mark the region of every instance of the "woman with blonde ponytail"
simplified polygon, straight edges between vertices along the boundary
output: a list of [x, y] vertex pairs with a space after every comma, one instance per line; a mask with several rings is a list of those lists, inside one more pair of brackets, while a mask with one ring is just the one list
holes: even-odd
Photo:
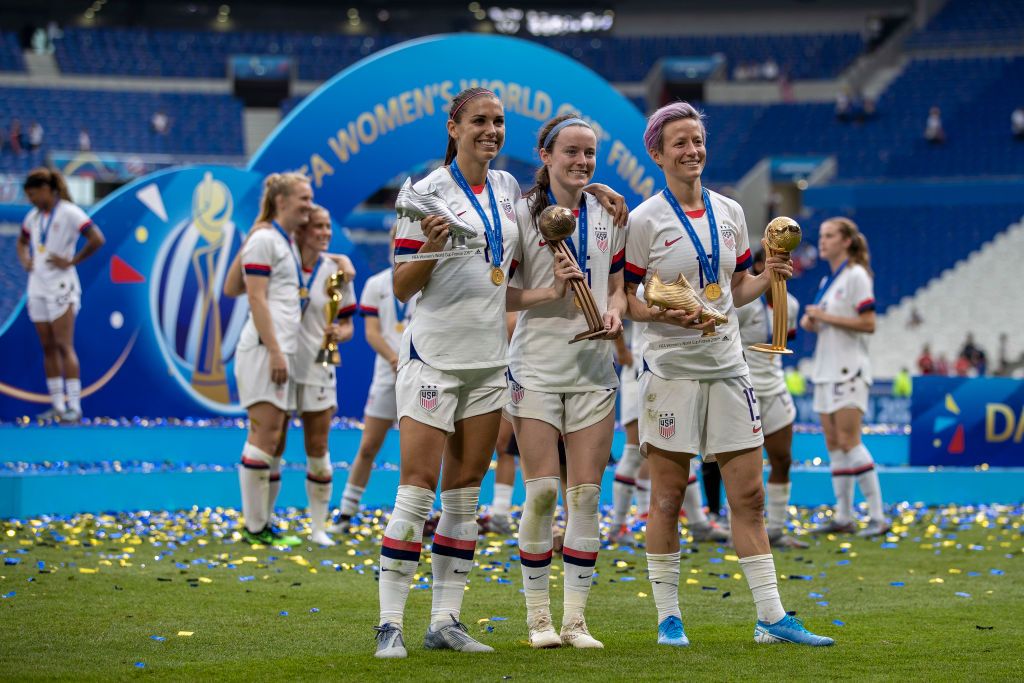
[[[24, 189], [33, 208], [25, 217], [17, 244], [17, 255], [22, 266], [28, 273], [27, 309], [30, 320], [34, 323], [43, 348], [46, 381], [52, 407], [38, 417], [43, 419], [76, 422], [82, 418], [80, 367], [73, 343], [75, 318], [80, 308], [82, 290], [76, 266], [97, 251], [106, 242], [103, 234], [83, 210], [72, 202], [64, 179], [57, 170], [42, 167], [31, 170], [24, 183]], [[88, 240], [81, 250], [75, 250], [80, 235]]]
[[[862, 418], [867, 409], [869, 389], [872, 379], [868, 350], [868, 337], [875, 329], [875, 303], [869, 250], [866, 238], [851, 219], [836, 216], [822, 222], [819, 238], [819, 251], [822, 259], [830, 265], [830, 274], [823, 277], [813, 304], [806, 307], [801, 326], [807, 331], [818, 335], [815, 351], [812, 378], [814, 385], [814, 411], [819, 413], [829, 455], [833, 487], [837, 501], [832, 520], [818, 531], [831, 533], [857, 533], [861, 536], [875, 536], [885, 534], [891, 527], [884, 514], [884, 506], [878, 476], [872, 456], [861, 441]], [[869, 507], [869, 524], [859, 531], [854, 518], [853, 503], [855, 483], [859, 485]]]

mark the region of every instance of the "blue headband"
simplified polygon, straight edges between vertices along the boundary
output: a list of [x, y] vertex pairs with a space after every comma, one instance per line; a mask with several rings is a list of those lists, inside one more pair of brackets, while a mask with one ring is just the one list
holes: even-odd
[[585, 121], [579, 118], [569, 118], [555, 125], [545, 138], [542, 147], [546, 149], [550, 146], [555, 137], [560, 131], [566, 127], [576, 125], [581, 125], [586, 127], [592, 129], [591, 125]]

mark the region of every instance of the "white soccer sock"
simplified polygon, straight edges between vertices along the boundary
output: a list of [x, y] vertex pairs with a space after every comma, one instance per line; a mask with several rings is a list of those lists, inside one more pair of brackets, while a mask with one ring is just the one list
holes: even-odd
[[329, 452], [320, 457], [307, 457], [306, 489], [312, 532], [325, 531], [329, 505], [332, 493], [332, 471]]
[[874, 522], [882, 522], [885, 518], [884, 507], [878, 474], [873, 458], [864, 445], [860, 443], [848, 452], [851, 462], [851, 466], [855, 473], [857, 483], [868, 504], [870, 520]]
[[635, 493], [637, 512], [638, 517], [649, 514], [651, 493], [651, 479], [636, 479], [636, 489]]
[[398, 487], [395, 505], [382, 539], [379, 580], [380, 624], [394, 623], [401, 627], [403, 623], [404, 611], [411, 585], [419, 563], [424, 523], [430, 515], [435, 497], [435, 492], [414, 486], [402, 485]]
[[48, 390], [53, 408], [59, 413], [64, 412], [67, 408], [65, 401], [64, 390], [64, 378], [59, 376], [57, 377], [48, 377], [46, 381]]
[[559, 477], [545, 477], [525, 481], [526, 495], [519, 526], [518, 539], [528, 623], [538, 613], [550, 613], [549, 581], [553, 542], [552, 525], [559, 489]]
[[600, 486], [596, 484], [581, 484], [567, 489], [568, 522], [563, 547], [563, 558], [565, 569], [563, 626], [583, 616], [593, 579], [598, 551], [600, 547], [599, 526], [599, 512]]
[[495, 482], [494, 486], [493, 497], [491, 508], [491, 514], [507, 517], [510, 513], [511, 509], [511, 503], [514, 486]]
[[239, 477], [242, 499], [242, 511], [246, 527], [250, 532], [257, 533], [263, 530], [269, 521], [268, 502], [269, 471], [274, 458], [270, 455], [251, 443], [247, 442], [243, 447]]
[[433, 595], [431, 613], [431, 627], [452, 623], [451, 619], [459, 620], [468, 575], [473, 566], [473, 560], [478, 533], [477, 510], [480, 487], [469, 487], [441, 492], [442, 513], [436, 529], [432, 544]]
[[834, 511], [834, 522], [838, 524], [847, 524], [853, 522], [854, 518], [853, 505], [855, 479], [850, 468], [850, 458], [848, 454], [840, 449], [829, 450], [830, 465], [832, 477], [832, 484], [836, 500]]
[[81, 382], [80, 378], [68, 378], [65, 382], [67, 397], [67, 407], [76, 412], [81, 414]]
[[625, 444], [622, 454], [616, 466], [613, 485], [613, 524], [617, 527], [625, 524], [634, 492], [637, 486], [636, 477], [642, 463], [639, 446], [635, 444]]
[[703, 508], [703, 496], [701, 487], [695, 475], [691, 475], [684, 493], [683, 506], [687, 519], [688, 525], [692, 527], [706, 527], [710, 523], [707, 515]]
[[341, 500], [340, 513], [343, 517], [350, 518], [358, 514], [361, 498], [366, 488], [353, 484], [350, 476], [344, 487]]
[[783, 529], [785, 525], [791, 492], [791, 482], [781, 483], [773, 483], [769, 482], [767, 485], [767, 529]]
[[270, 466], [268, 481], [268, 501], [267, 506], [268, 521], [272, 518], [281, 486], [281, 471], [283, 460], [283, 456], [274, 456]]
[[782, 606], [779, 594], [773, 556], [769, 554], [751, 556], [739, 559], [739, 563], [745, 575], [755, 602], [758, 620], [767, 624], [773, 624], [785, 617], [786, 613]]
[[666, 617], [674, 616], [681, 619], [678, 590], [680, 575], [680, 552], [661, 554], [647, 553], [648, 575], [652, 585], [652, 590], [658, 614], [658, 621], [659, 625]]

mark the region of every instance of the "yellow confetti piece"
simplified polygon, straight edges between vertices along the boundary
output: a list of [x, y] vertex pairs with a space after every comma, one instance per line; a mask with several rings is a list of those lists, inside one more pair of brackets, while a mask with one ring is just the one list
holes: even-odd
[[482, 624], [490, 621], [490, 619], [488, 618], [482, 618], [477, 620], [477, 624]]
[[370, 566], [374, 564], [374, 560], [370, 559], [367, 559], [363, 561], [363, 565], [366, 566]]
[[690, 572], [692, 574], [699, 574], [701, 570], [697, 569], [691, 569]]
[[733, 579], [735, 580], [739, 580], [743, 579], [743, 575], [740, 573], [737, 573], [733, 574]]
[[187, 631], [180, 631], [176, 634], [180, 637], [188, 637], [192, 636], [195, 632]]
[[957, 568], [951, 568], [947, 571], [951, 574], [958, 574], [962, 573], [962, 570]]
[[112, 562], [108, 560], [101, 560], [100, 559], [99, 564], [105, 566], [112, 566]]
[[12, 529], [8, 529], [6, 533], [7, 537], [13, 537], [16, 535], [16, 531]]
[[637, 595], [638, 598], [645, 598], [649, 596], [647, 594], [643, 592], [639, 592]]
[[199, 581], [202, 583], [208, 584], [213, 582], [213, 580], [207, 577], [199, 577]]
[[694, 585], [699, 584], [699, 581], [695, 579], [689, 578], [685, 582], [689, 585]]
[[243, 562], [258, 562], [258, 558], [254, 556], [244, 556], [242, 559]]
[[83, 574], [95, 574], [99, 571], [97, 570], [99, 569], [79, 567], [79, 572]]
[[727, 561], [738, 562], [739, 558], [735, 555], [725, 555], [724, 559]]
[[848, 549], [852, 547], [852, 544], [849, 542], [843, 542], [838, 546], [842, 549]]
[[347, 551], [347, 555], [350, 556], [355, 556], [356, 554], [356, 550], [354, 549], [350, 549]]
[[929, 583], [937, 584], [941, 584], [944, 583], [944, 579], [940, 578], [934, 578], [929, 580]]

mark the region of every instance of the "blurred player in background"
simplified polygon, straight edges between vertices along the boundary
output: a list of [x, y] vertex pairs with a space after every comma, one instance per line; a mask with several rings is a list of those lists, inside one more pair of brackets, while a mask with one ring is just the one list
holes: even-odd
[[[42, 167], [31, 170], [23, 184], [26, 195], [33, 207], [24, 218], [16, 248], [19, 262], [28, 273], [27, 304], [29, 318], [34, 324], [43, 349], [43, 362], [51, 408], [39, 415], [39, 419], [76, 422], [82, 419], [80, 365], [74, 346], [75, 319], [80, 308], [82, 291], [76, 266], [97, 251], [106, 242], [103, 234], [83, 210], [72, 202], [63, 178], [57, 170]], [[86, 237], [86, 243], [76, 252], [78, 237]]]
[[868, 336], [874, 332], [876, 313], [868, 242], [854, 222], [844, 217], [835, 217], [822, 222], [819, 235], [819, 251], [821, 258], [829, 264], [830, 273], [822, 279], [813, 304], [807, 307], [800, 326], [818, 336], [813, 360], [814, 410], [819, 414], [829, 454], [836, 505], [832, 519], [819, 531], [847, 533], [857, 531], [853, 508], [854, 488], [857, 483], [868, 504], [870, 521], [858, 534], [864, 536], [882, 535], [892, 527], [885, 517], [883, 500], [874, 460], [861, 440], [862, 418], [868, 407], [868, 396], [872, 378], [868, 348]]

